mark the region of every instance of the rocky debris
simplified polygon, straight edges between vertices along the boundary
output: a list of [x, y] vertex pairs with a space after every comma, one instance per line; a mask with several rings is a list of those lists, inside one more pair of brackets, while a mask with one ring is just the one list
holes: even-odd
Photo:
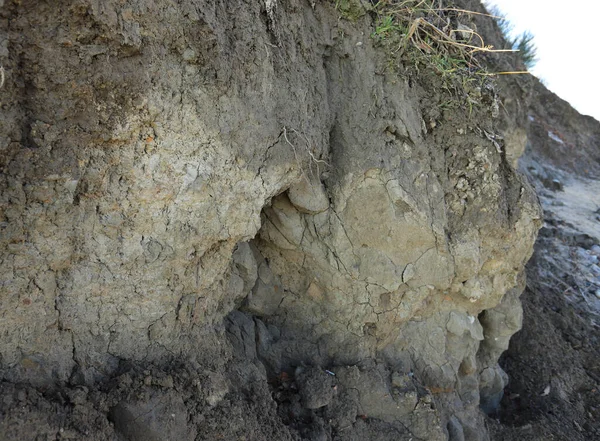
[[[587, 440], [597, 438], [600, 434], [597, 423], [600, 409], [600, 397], [597, 392], [600, 383], [598, 331], [598, 314], [600, 303], [594, 295], [595, 286], [585, 268], [590, 266], [591, 249], [581, 247], [586, 241], [576, 241], [572, 229], [564, 224], [541, 230], [534, 256], [528, 267], [528, 286], [521, 298], [524, 308], [523, 330], [511, 339], [508, 351], [501, 357], [501, 365], [510, 378], [496, 416], [502, 425], [495, 421], [490, 425], [495, 440], [526, 440], [539, 441], [549, 439]], [[554, 223], [559, 219], [546, 218]]]

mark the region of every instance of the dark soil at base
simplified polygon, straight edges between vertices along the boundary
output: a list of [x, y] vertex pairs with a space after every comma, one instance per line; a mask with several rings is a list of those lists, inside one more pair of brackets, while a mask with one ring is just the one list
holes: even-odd
[[550, 213], [546, 212], [546, 226], [540, 231], [535, 253], [527, 268], [528, 285], [521, 297], [524, 311], [523, 329], [512, 338], [508, 349], [499, 362], [510, 378], [499, 412], [490, 423], [490, 431], [494, 439], [499, 441], [534, 440], [600, 440], [600, 348], [598, 336], [600, 321], [599, 299], [596, 295], [598, 279], [585, 270], [597, 262], [599, 249], [595, 238], [577, 232], [572, 225], [550, 217]]

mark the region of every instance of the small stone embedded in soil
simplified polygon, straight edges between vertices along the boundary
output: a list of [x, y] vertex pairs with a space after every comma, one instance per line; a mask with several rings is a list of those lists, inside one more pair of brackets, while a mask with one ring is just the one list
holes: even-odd
[[547, 386], [546, 386], [544, 390], [541, 394], [541, 396], [545, 396], [549, 395], [551, 390], [551, 386], [549, 385]]
[[312, 178], [312, 179], [303, 177], [299, 182], [292, 185], [288, 191], [288, 196], [291, 203], [301, 212], [311, 214], [317, 214], [323, 212], [329, 208], [329, 201], [324, 186], [318, 179]]

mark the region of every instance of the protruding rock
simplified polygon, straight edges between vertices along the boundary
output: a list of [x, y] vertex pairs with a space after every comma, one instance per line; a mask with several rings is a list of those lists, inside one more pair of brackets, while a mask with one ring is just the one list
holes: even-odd
[[329, 200], [325, 191], [323, 184], [315, 179], [302, 178], [298, 183], [291, 186], [288, 192], [288, 196], [291, 203], [301, 212], [311, 214], [316, 214], [325, 211], [329, 208]]

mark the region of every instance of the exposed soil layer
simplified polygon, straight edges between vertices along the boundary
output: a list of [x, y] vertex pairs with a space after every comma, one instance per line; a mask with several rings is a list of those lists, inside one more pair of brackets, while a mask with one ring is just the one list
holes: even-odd
[[374, 360], [365, 360], [358, 366], [332, 366], [328, 369], [306, 366], [272, 375], [267, 372], [260, 360], [264, 323], [246, 314], [234, 312], [227, 319], [227, 330], [218, 340], [228, 350], [214, 354], [215, 363], [174, 362], [161, 368], [152, 365], [144, 367], [123, 363], [112, 377], [92, 388], [81, 385], [70, 384], [36, 388], [21, 384], [1, 383], [0, 422], [0, 440], [48, 439], [65, 440], [208, 440], [245, 440], [249, 441], [292, 440], [445, 440], [432, 395], [412, 375], [398, 371], [390, 372], [387, 366]]
[[[489, 441], [484, 414], [498, 412], [499, 423], [490, 422], [501, 440], [530, 423], [536, 435], [570, 433], [557, 419], [538, 430], [544, 404], [553, 399], [555, 413], [580, 394], [585, 404], [564, 415], [591, 437], [596, 409], [592, 380], [598, 373], [593, 345], [585, 343], [587, 321], [567, 331], [556, 310], [526, 325], [524, 336], [543, 337], [536, 330], [560, 329], [551, 348], [575, 351], [571, 370], [558, 359], [538, 368], [540, 360], [523, 367], [522, 349], [542, 357], [536, 340], [517, 340], [504, 360], [515, 380], [503, 399], [507, 376], [497, 361], [523, 320], [518, 298], [524, 286], [524, 269], [542, 221], [534, 188], [514, 166], [525, 146], [529, 79], [492, 81], [486, 76], [453, 76], [403, 55], [393, 40], [371, 39], [378, 17], [371, 1], [319, 2], [308, 1], [94, 0], [0, 0], [0, 60], [5, 76], [0, 104], [6, 117], [0, 120], [0, 275], [0, 440], [126, 440]], [[546, 266], [566, 263], [540, 258], [567, 236], [584, 248], [581, 259], [594, 259], [596, 239], [561, 230], [546, 233], [538, 243], [538, 258], [530, 265], [531, 293], [543, 292], [550, 276], [577, 291], [584, 286], [572, 267], [556, 274]], [[451, 9], [440, 13], [443, 26], [479, 29], [501, 45], [501, 35], [491, 19]], [[512, 63], [490, 56], [488, 61], [507, 71]], [[482, 12], [480, 3], [466, 0], [457, 5]], [[547, 303], [532, 300], [524, 310], [530, 314]], [[560, 187], [542, 166], [546, 185]], [[590, 151], [571, 171], [595, 156]], [[560, 368], [572, 373], [561, 381]]]

